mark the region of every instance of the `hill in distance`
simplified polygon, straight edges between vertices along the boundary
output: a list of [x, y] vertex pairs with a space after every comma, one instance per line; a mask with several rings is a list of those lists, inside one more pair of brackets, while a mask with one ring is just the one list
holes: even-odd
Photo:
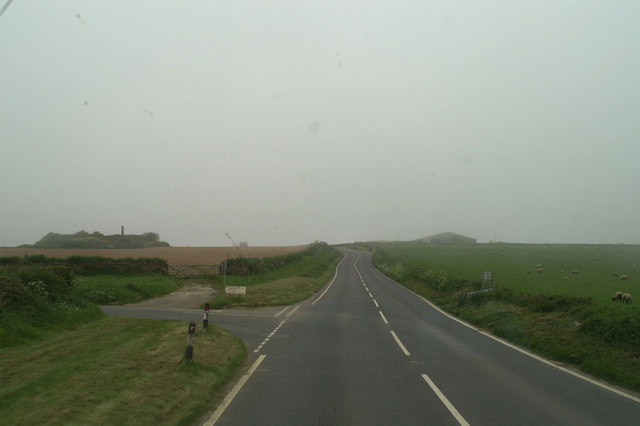
[[33, 245], [21, 245], [20, 248], [53, 248], [76, 249], [113, 249], [163, 247], [170, 247], [169, 243], [159, 240], [159, 234], [152, 232], [146, 232], [141, 235], [132, 234], [128, 235], [115, 234], [113, 235], [105, 235], [99, 232], [89, 233], [85, 231], [81, 231], [74, 234], [62, 234], [50, 232]]

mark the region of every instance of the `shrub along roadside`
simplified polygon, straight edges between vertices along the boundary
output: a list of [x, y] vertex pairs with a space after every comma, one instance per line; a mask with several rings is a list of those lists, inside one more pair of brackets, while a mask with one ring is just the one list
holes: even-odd
[[[123, 270], [145, 271], [148, 265], [160, 265], [155, 259], [132, 259], [124, 269], [121, 264], [115, 264], [109, 259], [71, 257], [67, 259], [54, 259], [41, 256], [31, 256], [22, 258], [1, 258], [0, 279], [0, 345], [4, 347], [19, 345], [44, 336], [53, 331], [61, 330], [104, 317], [103, 313], [96, 304], [123, 303], [135, 302], [169, 293], [177, 288], [176, 282], [171, 278], [162, 274], [146, 274], [122, 275]], [[77, 275], [78, 270], [86, 272], [91, 265], [102, 265], [96, 269], [111, 271], [110, 275]]]
[[492, 292], [461, 300], [460, 296], [464, 292], [480, 289], [480, 281], [461, 280], [440, 271], [434, 272], [390, 255], [383, 249], [374, 251], [373, 260], [375, 266], [394, 280], [435, 303], [447, 311], [498, 336], [539, 353], [551, 359], [572, 364], [593, 375], [636, 391], [640, 391], [640, 312], [632, 306], [618, 304], [610, 306], [596, 304], [589, 298], [574, 297], [566, 295], [533, 295], [502, 288], [498, 288]]
[[[322, 288], [331, 278], [335, 271], [335, 267], [342, 257], [338, 251], [324, 243], [316, 242], [303, 251], [289, 255], [263, 259], [258, 263], [258, 259], [238, 260], [235, 265], [255, 265], [250, 267], [253, 273], [247, 275], [243, 272], [227, 276], [227, 285], [234, 286], [247, 286], [247, 293], [243, 296], [228, 296], [222, 293], [211, 300], [210, 304], [213, 309], [218, 309], [237, 306], [248, 307], [288, 305], [297, 303], [307, 299]], [[216, 287], [222, 290], [222, 282]]]
[[5, 268], [0, 271], [0, 346], [5, 347], [19, 345], [37, 338], [43, 337], [46, 333], [71, 327], [87, 322], [102, 318], [103, 314], [99, 307], [85, 299], [82, 295], [77, 292], [73, 284], [73, 278], [68, 269], [63, 267], [46, 267], [38, 265]]
[[47, 257], [43, 255], [34, 255], [21, 257], [16, 256], [10, 257], [0, 257], [0, 266], [24, 266], [31, 265], [54, 266], [64, 266], [70, 269], [73, 273], [89, 275], [94, 274], [118, 274], [125, 275], [147, 273], [154, 273], [167, 274], [168, 268], [168, 264], [166, 260], [158, 258], [131, 258], [115, 259], [96, 256], [71, 256], [67, 258], [57, 258]]

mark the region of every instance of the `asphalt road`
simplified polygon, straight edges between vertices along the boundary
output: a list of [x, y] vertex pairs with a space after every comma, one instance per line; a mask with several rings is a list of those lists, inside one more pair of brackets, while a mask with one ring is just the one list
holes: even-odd
[[[244, 339], [250, 351], [253, 367], [236, 390], [209, 422], [219, 425], [465, 425], [640, 425], [640, 401], [572, 374], [479, 332], [445, 315], [424, 300], [390, 280], [372, 267], [370, 253], [345, 251], [346, 255], [327, 291], [316, 298], [295, 307], [214, 313], [209, 319]], [[179, 310], [170, 313], [177, 319], [201, 321], [202, 311]], [[153, 311], [147, 310], [143, 316], [152, 317]], [[167, 318], [164, 309], [158, 317]], [[115, 307], [109, 314], [117, 314]]]

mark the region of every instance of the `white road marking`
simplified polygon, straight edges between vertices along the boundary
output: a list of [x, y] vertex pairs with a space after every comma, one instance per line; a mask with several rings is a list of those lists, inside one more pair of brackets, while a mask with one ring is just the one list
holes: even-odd
[[400, 348], [406, 356], [410, 356], [410, 354], [407, 349], [402, 343], [398, 337], [392, 329], [390, 332], [393, 337]]
[[284, 320], [281, 321], [275, 328], [260, 344], [256, 349], [254, 349], [253, 353], [258, 353], [270, 339], [272, 337], [273, 337], [282, 326], [300, 307], [300, 305], [298, 305], [288, 313], [287, 314]]
[[446, 397], [429, 377], [427, 374], [422, 374], [423, 378], [447, 408], [456, 419], [461, 426], [469, 426], [469, 424], [464, 418], [450, 402]]
[[217, 408], [210, 418], [202, 426], [213, 426], [217, 422], [220, 417], [236, 396], [244, 385], [248, 380], [264, 359], [267, 355], [260, 355], [249, 370], [238, 382], [234, 387], [231, 392], [227, 395], [223, 401]]
[[274, 317], [278, 317], [289, 309], [291, 307], [285, 307], [285, 308], [276, 314], [275, 313]]
[[312, 301], [312, 305], [314, 305], [325, 295], [332, 285], [337, 277], [338, 269], [341, 263], [346, 259], [346, 254], [341, 261], [340, 261], [336, 267], [336, 269], [333, 278], [323, 293], [313, 302]]
[[509, 342], [485, 332], [466, 322], [449, 314], [422, 296], [401, 285], [374, 267], [374, 269], [383, 277], [397, 285], [401, 288], [419, 298], [436, 310], [451, 319], [477, 332], [482, 334], [491, 339], [539, 361], [547, 365], [574, 376], [595, 385], [624, 397], [634, 401], [640, 403], [640, 398], [610, 386], [602, 382], [597, 381], [581, 374], [558, 365], [535, 354], [524, 349], [514, 345]]
[[375, 305], [375, 306], [379, 308], [379, 306], [376, 300], [374, 298], [373, 301]]
[[388, 325], [389, 324], [387, 320], [382, 311], [379, 311], [380, 317], [381, 315], [383, 322], [384, 320], [384, 323]]

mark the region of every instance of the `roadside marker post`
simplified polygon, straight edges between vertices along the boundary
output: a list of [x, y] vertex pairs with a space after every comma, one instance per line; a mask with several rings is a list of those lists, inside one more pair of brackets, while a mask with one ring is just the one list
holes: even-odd
[[485, 270], [483, 271], [482, 272], [482, 288], [485, 289], [486, 282], [490, 282], [492, 289], [494, 286], [494, 280], [493, 271], [489, 271]]
[[209, 303], [206, 303], [204, 308], [203, 325], [203, 331], [207, 331], [209, 315], [209, 311], [210, 307]]
[[185, 359], [189, 361], [191, 361], [193, 357], [193, 339], [195, 335], [196, 326], [195, 322], [190, 322], [188, 330], [188, 334], [186, 350]]
[[226, 298], [226, 269], [227, 263], [226, 261], [222, 261], [223, 275], [223, 284], [224, 288], [223, 288], [225, 296]]

